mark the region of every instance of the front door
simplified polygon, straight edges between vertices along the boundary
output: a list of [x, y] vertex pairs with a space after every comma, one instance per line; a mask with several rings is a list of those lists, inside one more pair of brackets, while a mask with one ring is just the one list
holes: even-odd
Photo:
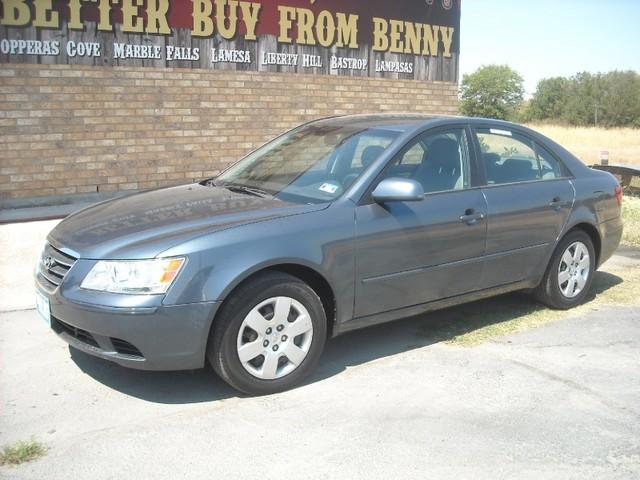
[[356, 293], [355, 316], [360, 317], [411, 306], [479, 289], [485, 246], [487, 206], [481, 190], [470, 186], [470, 159], [467, 134], [465, 128], [449, 128], [435, 133], [427, 132], [417, 137], [391, 161], [381, 178], [396, 177], [412, 178], [422, 183], [425, 190], [425, 200], [412, 202], [367, 203], [356, 207]]

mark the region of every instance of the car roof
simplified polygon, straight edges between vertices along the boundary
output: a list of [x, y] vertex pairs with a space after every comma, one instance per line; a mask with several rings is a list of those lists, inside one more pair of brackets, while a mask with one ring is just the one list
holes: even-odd
[[317, 120], [311, 123], [315, 125], [340, 126], [349, 126], [357, 128], [377, 128], [395, 131], [404, 132], [421, 127], [450, 124], [464, 122], [462, 123], [490, 125], [508, 127], [527, 128], [520, 125], [505, 121], [493, 119], [448, 115], [437, 115], [406, 113], [386, 113], [382, 114], [369, 114], [347, 115], [330, 117]]
[[436, 119], [445, 118], [442, 116], [414, 114], [391, 113], [389, 114], [373, 114], [351, 115], [337, 116], [325, 118], [312, 122], [313, 125], [328, 126], [346, 126], [365, 129], [372, 128], [376, 128], [402, 132], [413, 129], [423, 124]]

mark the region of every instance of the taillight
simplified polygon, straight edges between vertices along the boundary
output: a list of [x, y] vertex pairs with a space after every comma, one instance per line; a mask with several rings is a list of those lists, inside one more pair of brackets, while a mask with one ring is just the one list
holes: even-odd
[[623, 204], [622, 203], [623, 195], [623, 190], [621, 186], [619, 185], [618, 184], [615, 188], [614, 193], [619, 205]]

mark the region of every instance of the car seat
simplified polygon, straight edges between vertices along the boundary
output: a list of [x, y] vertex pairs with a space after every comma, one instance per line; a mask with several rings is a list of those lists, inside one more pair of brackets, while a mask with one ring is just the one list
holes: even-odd
[[361, 155], [361, 160], [362, 168], [359, 173], [350, 173], [343, 178], [342, 184], [344, 189], [348, 188], [363, 171], [370, 166], [373, 161], [379, 157], [384, 151], [384, 147], [377, 145], [371, 145], [364, 148]]
[[422, 184], [425, 192], [433, 192], [450, 190], [461, 186], [460, 156], [458, 142], [449, 138], [439, 138], [433, 142], [423, 156], [422, 162], [414, 174], [414, 179]]

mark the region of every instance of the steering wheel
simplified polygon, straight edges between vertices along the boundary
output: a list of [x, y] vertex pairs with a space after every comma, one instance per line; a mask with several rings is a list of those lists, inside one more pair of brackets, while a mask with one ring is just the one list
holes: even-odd
[[349, 174], [348, 174], [343, 178], [341, 182], [343, 187], [345, 190], [358, 178], [359, 174], [355, 173], [351, 173]]

